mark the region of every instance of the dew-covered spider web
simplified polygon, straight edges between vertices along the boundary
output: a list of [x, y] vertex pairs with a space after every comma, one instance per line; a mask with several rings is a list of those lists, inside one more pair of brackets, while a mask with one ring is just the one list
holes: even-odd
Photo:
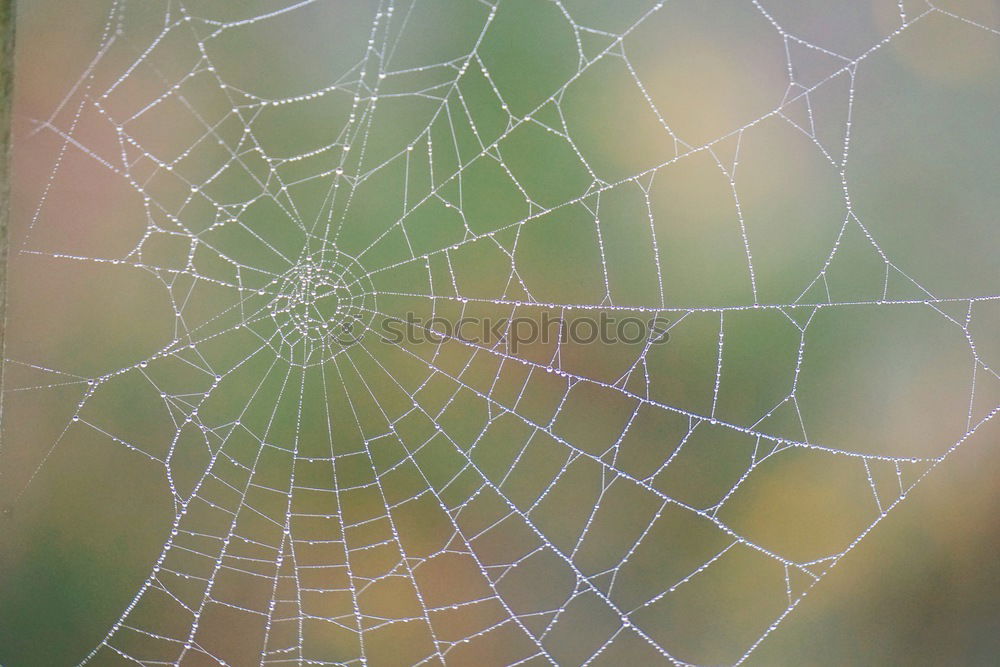
[[[4, 664], [184, 665], [345, 664], [741, 664], [754, 656], [817, 583], [943, 462], [965, 442], [989, 440], [1000, 401], [1000, 269], [997, 250], [1000, 76], [1000, 13], [992, 2], [870, 2], [498, 0], [246, 0], [116, 0], [68, 5], [41, 1], [21, 3], [0, 486], [4, 509]], [[410, 315], [426, 321], [655, 317], [665, 325], [632, 342], [581, 342], [558, 337], [511, 346], [509, 328], [488, 342], [449, 335], [398, 340], [387, 326]]]

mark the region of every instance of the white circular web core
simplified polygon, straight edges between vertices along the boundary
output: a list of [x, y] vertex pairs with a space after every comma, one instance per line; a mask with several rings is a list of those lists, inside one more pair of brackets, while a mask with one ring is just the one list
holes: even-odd
[[343, 350], [357, 342], [368, 328], [375, 313], [375, 295], [369, 275], [355, 258], [337, 250], [328, 250], [304, 256], [275, 282], [273, 297], [267, 306], [276, 332], [270, 340], [277, 353], [289, 363], [306, 367], [326, 362]]

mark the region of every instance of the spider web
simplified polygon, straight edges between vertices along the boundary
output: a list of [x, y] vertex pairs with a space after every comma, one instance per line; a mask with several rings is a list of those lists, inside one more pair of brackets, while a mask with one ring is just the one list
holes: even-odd
[[[824, 576], [932, 470], [997, 414], [1000, 378], [991, 363], [997, 309], [995, 255], [957, 232], [947, 271], [935, 272], [870, 181], [884, 153], [905, 155], [924, 140], [884, 113], [893, 67], [946, 33], [991, 48], [1000, 38], [989, 17], [908, 1], [877, 4], [876, 17], [824, 28], [777, 3], [616, 2], [613, 10], [584, 2], [384, 2], [351, 6], [327, 1], [219, 3], [113, 1], [98, 46], [61, 101], [19, 141], [47, 157], [29, 214], [15, 217], [12, 261], [30, 262], [64, 290], [87, 289], [104, 340], [70, 336], [50, 355], [18, 335], [18, 290], [31, 299], [32, 281], [12, 281], [4, 481], [17, 512], [64, 450], [92, 441], [157, 474], [170, 497], [158, 553], [85, 664], [743, 663]], [[389, 341], [384, 324], [407, 313], [452, 318], [659, 316], [669, 320], [669, 341], [651, 334], [635, 345], [538, 341], [514, 351], [507, 338], [483, 344], [448, 335], [440, 342]], [[50, 405], [60, 421], [44, 444], [15, 432], [16, 398]], [[930, 75], [898, 80], [903, 97], [948, 87]], [[107, 291], [127, 294], [121, 322], [99, 314]], [[994, 77], [969, 68], [959, 52], [948, 72]], [[346, 343], [330, 332], [340, 326], [359, 332]]]

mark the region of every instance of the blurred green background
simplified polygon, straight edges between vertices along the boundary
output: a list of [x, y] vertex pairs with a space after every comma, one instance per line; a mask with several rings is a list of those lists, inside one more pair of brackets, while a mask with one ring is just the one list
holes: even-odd
[[[0, 664], [218, 664], [301, 663], [448, 664], [660, 664], [670, 656], [689, 664], [995, 664], [999, 655], [997, 469], [1000, 342], [997, 167], [1000, 160], [1000, 11], [992, 1], [912, 2], [501, 1], [275, 2], [21, 0], [18, 10], [12, 213], [0, 474]], [[389, 345], [378, 328], [390, 317], [540, 317], [542, 312], [565, 317], [659, 313], [673, 323], [666, 345], [535, 344], [514, 353], [459, 343]], [[308, 342], [275, 309], [308, 264], [347, 276], [337, 298], [369, 329], [356, 345]]]

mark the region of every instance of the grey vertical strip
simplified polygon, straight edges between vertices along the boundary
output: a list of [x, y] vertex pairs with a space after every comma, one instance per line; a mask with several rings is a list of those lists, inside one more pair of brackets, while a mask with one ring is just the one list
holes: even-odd
[[11, 142], [11, 117], [13, 101], [14, 75], [15, 9], [15, 0], [0, 0], [0, 444], [3, 440], [3, 391], [4, 385], [6, 312], [7, 291], [8, 229], [10, 209], [10, 164]]

